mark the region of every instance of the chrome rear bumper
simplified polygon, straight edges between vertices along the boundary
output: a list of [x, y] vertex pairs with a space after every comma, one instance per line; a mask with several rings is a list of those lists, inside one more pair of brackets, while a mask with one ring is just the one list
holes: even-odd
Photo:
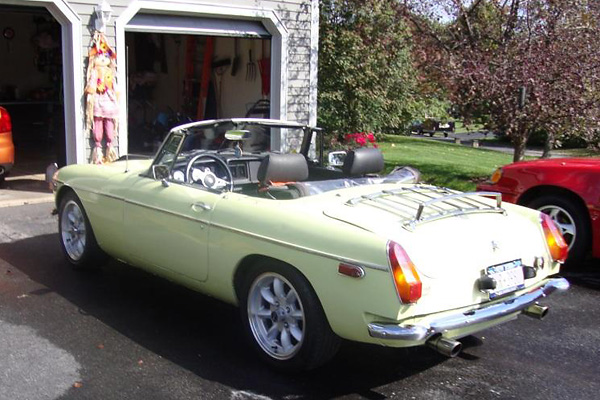
[[402, 341], [423, 342], [436, 335], [450, 331], [468, 328], [515, 314], [523, 312], [527, 308], [533, 305], [539, 300], [558, 290], [563, 291], [569, 288], [568, 280], [559, 277], [550, 279], [540, 287], [517, 297], [508, 298], [501, 302], [481, 308], [449, 315], [432, 320], [428, 324], [418, 325], [388, 324], [372, 323], [368, 324], [369, 335], [375, 338]]

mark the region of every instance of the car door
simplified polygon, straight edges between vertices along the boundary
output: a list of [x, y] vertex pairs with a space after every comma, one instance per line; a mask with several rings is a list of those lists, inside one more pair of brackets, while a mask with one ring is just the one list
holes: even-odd
[[208, 229], [215, 205], [223, 195], [199, 188], [172, 181], [168, 182], [148, 177], [133, 183], [126, 200], [124, 210], [124, 219], [130, 259], [149, 268], [169, 271], [199, 281], [206, 281], [208, 270]]

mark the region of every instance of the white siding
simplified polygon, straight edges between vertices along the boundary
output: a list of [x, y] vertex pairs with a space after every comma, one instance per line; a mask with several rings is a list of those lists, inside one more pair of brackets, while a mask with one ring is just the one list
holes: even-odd
[[[226, 2], [222, 0], [188, 0], [189, 3], [222, 5], [226, 3], [234, 6], [274, 10], [289, 32], [289, 61], [288, 66], [289, 88], [309, 88], [308, 72], [310, 68], [311, 26], [311, 0], [262, 1], [258, 0], [230, 0]], [[83, 53], [87, 55], [87, 47], [91, 39], [91, 29], [93, 25], [92, 16], [98, 0], [88, 1], [78, 0], [68, 2], [73, 9], [81, 16], [83, 27], [83, 42], [84, 46]], [[113, 22], [133, 0], [108, 0], [113, 10], [113, 17], [106, 33], [110, 46], [115, 46], [115, 31]], [[301, 93], [290, 91], [287, 100], [288, 104], [297, 96], [305, 96], [308, 104], [308, 92]], [[287, 119], [307, 122], [305, 114], [299, 115], [290, 112]], [[297, 74], [299, 70], [307, 73]], [[114, 49], [118, 52], [121, 49]]]
[[[318, 0], [288, 0], [284, 1], [262, 0], [189, 0], [185, 2], [194, 5], [208, 5], [242, 7], [252, 9], [272, 10], [280, 20], [288, 33], [288, 50], [286, 72], [282, 75], [287, 77], [287, 99], [281, 99], [287, 111], [287, 119], [307, 123], [316, 120], [316, 110], [309, 110], [317, 107], [310, 99], [316, 97], [316, 79], [311, 78], [311, 48], [316, 50], [316, 43], [311, 42], [315, 36], [310, 34], [314, 31], [312, 24], [317, 20], [310, 13], [317, 9], [314, 4]], [[70, 6], [81, 18], [83, 35], [83, 51], [82, 70], [87, 66], [87, 53], [93, 29], [93, 14], [99, 0], [77, 0], [67, 1]], [[116, 47], [114, 20], [136, 0], [108, 0], [113, 10], [113, 15], [106, 32], [109, 43], [118, 52], [122, 50]], [[91, 145], [88, 132], [84, 132], [87, 154]], [[154, 3], [174, 3], [171, 1], [159, 0]], [[317, 57], [314, 51], [312, 57]]]

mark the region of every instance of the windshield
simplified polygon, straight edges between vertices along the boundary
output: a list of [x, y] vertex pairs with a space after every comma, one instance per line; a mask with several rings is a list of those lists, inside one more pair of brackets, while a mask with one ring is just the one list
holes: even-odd
[[225, 132], [232, 130], [240, 130], [248, 132], [248, 138], [240, 141], [240, 146], [244, 153], [257, 153], [268, 152], [280, 146], [280, 138], [285, 137], [287, 138], [285, 146], [281, 146], [288, 150], [283, 152], [295, 153], [300, 152], [300, 148], [304, 134], [303, 128], [285, 128], [273, 127], [261, 124], [227, 122], [223, 124], [208, 126], [199, 126], [189, 128], [187, 136], [182, 148], [182, 152], [192, 152], [196, 150], [212, 150], [221, 151], [234, 148], [238, 142], [225, 139]]

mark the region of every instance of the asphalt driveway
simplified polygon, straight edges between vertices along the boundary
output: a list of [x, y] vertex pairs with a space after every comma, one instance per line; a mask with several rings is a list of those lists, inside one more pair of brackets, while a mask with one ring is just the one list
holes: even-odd
[[291, 375], [275, 372], [259, 362], [246, 344], [240, 328], [238, 310], [135, 269], [113, 261], [97, 272], [84, 273], [71, 270], [60, 254], [55, 216], [51, 215], [51, 203], [0, 208], [0, 389], [0, 399], [269, 399], [386, 398], [409, 399], [595, 399], [600, 390], [598, 354], [600, 350], [600, 263], [596, 262], [566, 274], [573, 286], [568, 292], [552, 296], [543, 302], [551, 307], [550, 315], [542, 321], [521, 317], [517, 320], [462, 339], [465, 349], [457, 359], [447, 359], [427, 348], [393, 349], [346, 343], [332, 362], [313, 372]]

